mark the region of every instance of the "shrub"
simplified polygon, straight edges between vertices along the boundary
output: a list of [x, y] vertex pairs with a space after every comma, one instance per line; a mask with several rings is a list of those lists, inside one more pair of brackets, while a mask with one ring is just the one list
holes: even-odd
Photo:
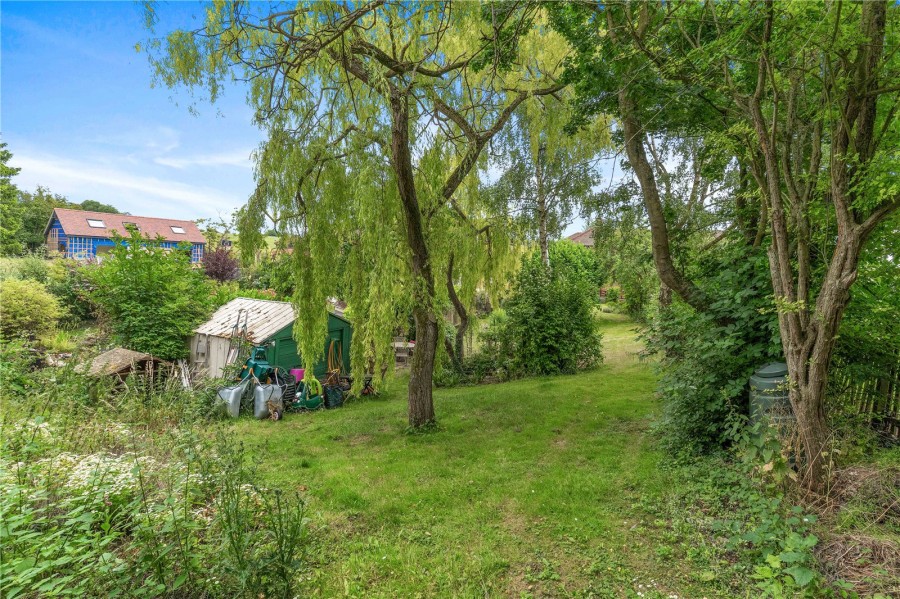
[[536, 254], [524, 259], [512, 294], [505, 306], [509, 320], [503, 328], [503, 347], [511, 352], [513, 368], [520, 374], [545, 374], [572, 373], [595, 365], [601, 361], [601, 338], [593, 312], [596, 290], [593, 284], [566, 268], [557, 269], [551, 262], [551, 269], [546, 269]]
[[18, 339], [10, 340], [0, 340], [0, 405], [16, 396], [24, 395], [33, 382], [32, 370], [34, 366], [35, 356], [28, 349], [24, 342]]
[[92, 318], [94, 309], [90, 296], [91, 284], [86, 274], [86, 267], [73, 260], [65, 259], [50, 260], [48, 271], [47, 289], [60, 300], [61, 304], [68, 308], [64, 319], [67, 323], [75, 325]]
[[19, 278], [33, 280], [45, 284], [48, 282], [49, 266], [48, 260], [39, 252], [33, 252], [27, 254], [20, 259], [18, 267], [19, 274]]
[[56, 298], [47, 289], [44, 285], [36, 281], [9, 279], [0, 283], [0, 332], [5, 337], [24, 337], [32, 339], [53, 329], [64, 312]]
[[232, 254], [231, 249], [220, 247], [212, 251], [206, 253], [203, 258], [203, 267], [207, 276], [219, 282], [224, 282], [238, 279], [240, 273], [239, 262]]
[[172, 252], [162, 246], [160, 241], [144, 239], [135, 231], [128, 240], [118, 239], [108, 258], [88, 271], [89, 279], [94, 286], [90, 297], [108, 318], [108, 324], [117, 342], [138, 351], [146, 352], [165, 359], [183, 358], [189, 353], [185, 339], [210, 311], [212, 295], [206, 279], [199, 270], [192, 268], [188, 252]]
[[598, 253], [587, 247], [569, 240], [559, 240], [550, 244], [549, 249], [550, 262], [556, 275], [568, 278], [579, 278], [594, 288], [594, 296], [597, 300], [599, 296], [597, 292], [607, 279], [607, 273], [603, 266]]
[[663, 309], [646, 333], [647, 350], [658, 355], [659, 388], [663, 403], [663, 414], [660, 424], [664, 444], [673, 451], [701, 452], [728, 441], [723, 437], [730, 403], [747, 412], [749, 376], [762, 364], [780, 359], [782, 353], [776, 315], [770, 311], [772, 300], [767, 258], [764, 252], [754, 250], [741, 243], [723, 245], [719, 251], [707, 254], [699, 263], [700, 272], [694, 279], [708, 299], [709, 310], [701, 313], [676, 300], [669, 308]]
[[295, 280], [293, 259], [291, 254], [280, 252], [271, 252], [263, 255], [259, 261], [249, 267], [240, 270], [240, 285], [241, 289], [262, 290], [274, 290], [278, 298], [289, 298], [293, 296], [295, 291]]

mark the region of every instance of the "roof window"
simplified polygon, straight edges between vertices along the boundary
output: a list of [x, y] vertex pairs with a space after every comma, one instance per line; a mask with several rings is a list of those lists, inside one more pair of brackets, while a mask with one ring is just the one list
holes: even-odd
[[171, 229], [173, 233], [178, 234], [185, 234], [185, 231], [182, 227], [178, 226], [170, 226]]
[[87, 219], [87, 221], [88, 225], [92, 228], [106, 228], [105, 224], [103, 220], [95, 219]]
[[139, 228], [137, 223], [131, 222], [125, 222], [123, 221], [122, 225], [127, 231], [131, 232], [135, 231], [139, 231]]

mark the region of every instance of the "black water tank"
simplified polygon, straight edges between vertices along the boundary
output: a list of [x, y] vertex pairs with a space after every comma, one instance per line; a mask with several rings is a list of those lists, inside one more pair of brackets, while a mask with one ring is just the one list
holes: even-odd
[[751, 422], [755, 423], [764, 418], [768, 418], [772, 424], [780, 428], [781, 423], [788, 424], [794, 419], [789, 400], [788, 383], [788, 369], [786, 364], [781, 362], [774, 362], [765, 365], [758, 369], [750, 378], [750, 408]]

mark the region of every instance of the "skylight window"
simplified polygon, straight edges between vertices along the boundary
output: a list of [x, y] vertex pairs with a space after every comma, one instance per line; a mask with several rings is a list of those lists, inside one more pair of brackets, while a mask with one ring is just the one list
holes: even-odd
[[171, 229], [173, 233], [178, 234], [185, 234], [185, 231], [182, 227], [178, 226], [170, 226]]
[[137, 223], [131, 222], [122, 222], [123, 226], [127, 231], [131, 232], [135, 231], [139, 231], [139, 227], [138, 227]]
[[88, 224], [92, 228], [106, 228], [105, 224], [103, 220], [95, 219], [86, 219]]

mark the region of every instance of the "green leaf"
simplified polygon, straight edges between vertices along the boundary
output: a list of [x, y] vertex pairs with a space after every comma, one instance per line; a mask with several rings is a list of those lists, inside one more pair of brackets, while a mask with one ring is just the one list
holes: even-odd
[[808, 568], [801, 566], [795, 566], [785, 569], [786, 573], [791, 575], [796, 583], [800, 587], [805, 587], [816, 577], [816, 573]]

